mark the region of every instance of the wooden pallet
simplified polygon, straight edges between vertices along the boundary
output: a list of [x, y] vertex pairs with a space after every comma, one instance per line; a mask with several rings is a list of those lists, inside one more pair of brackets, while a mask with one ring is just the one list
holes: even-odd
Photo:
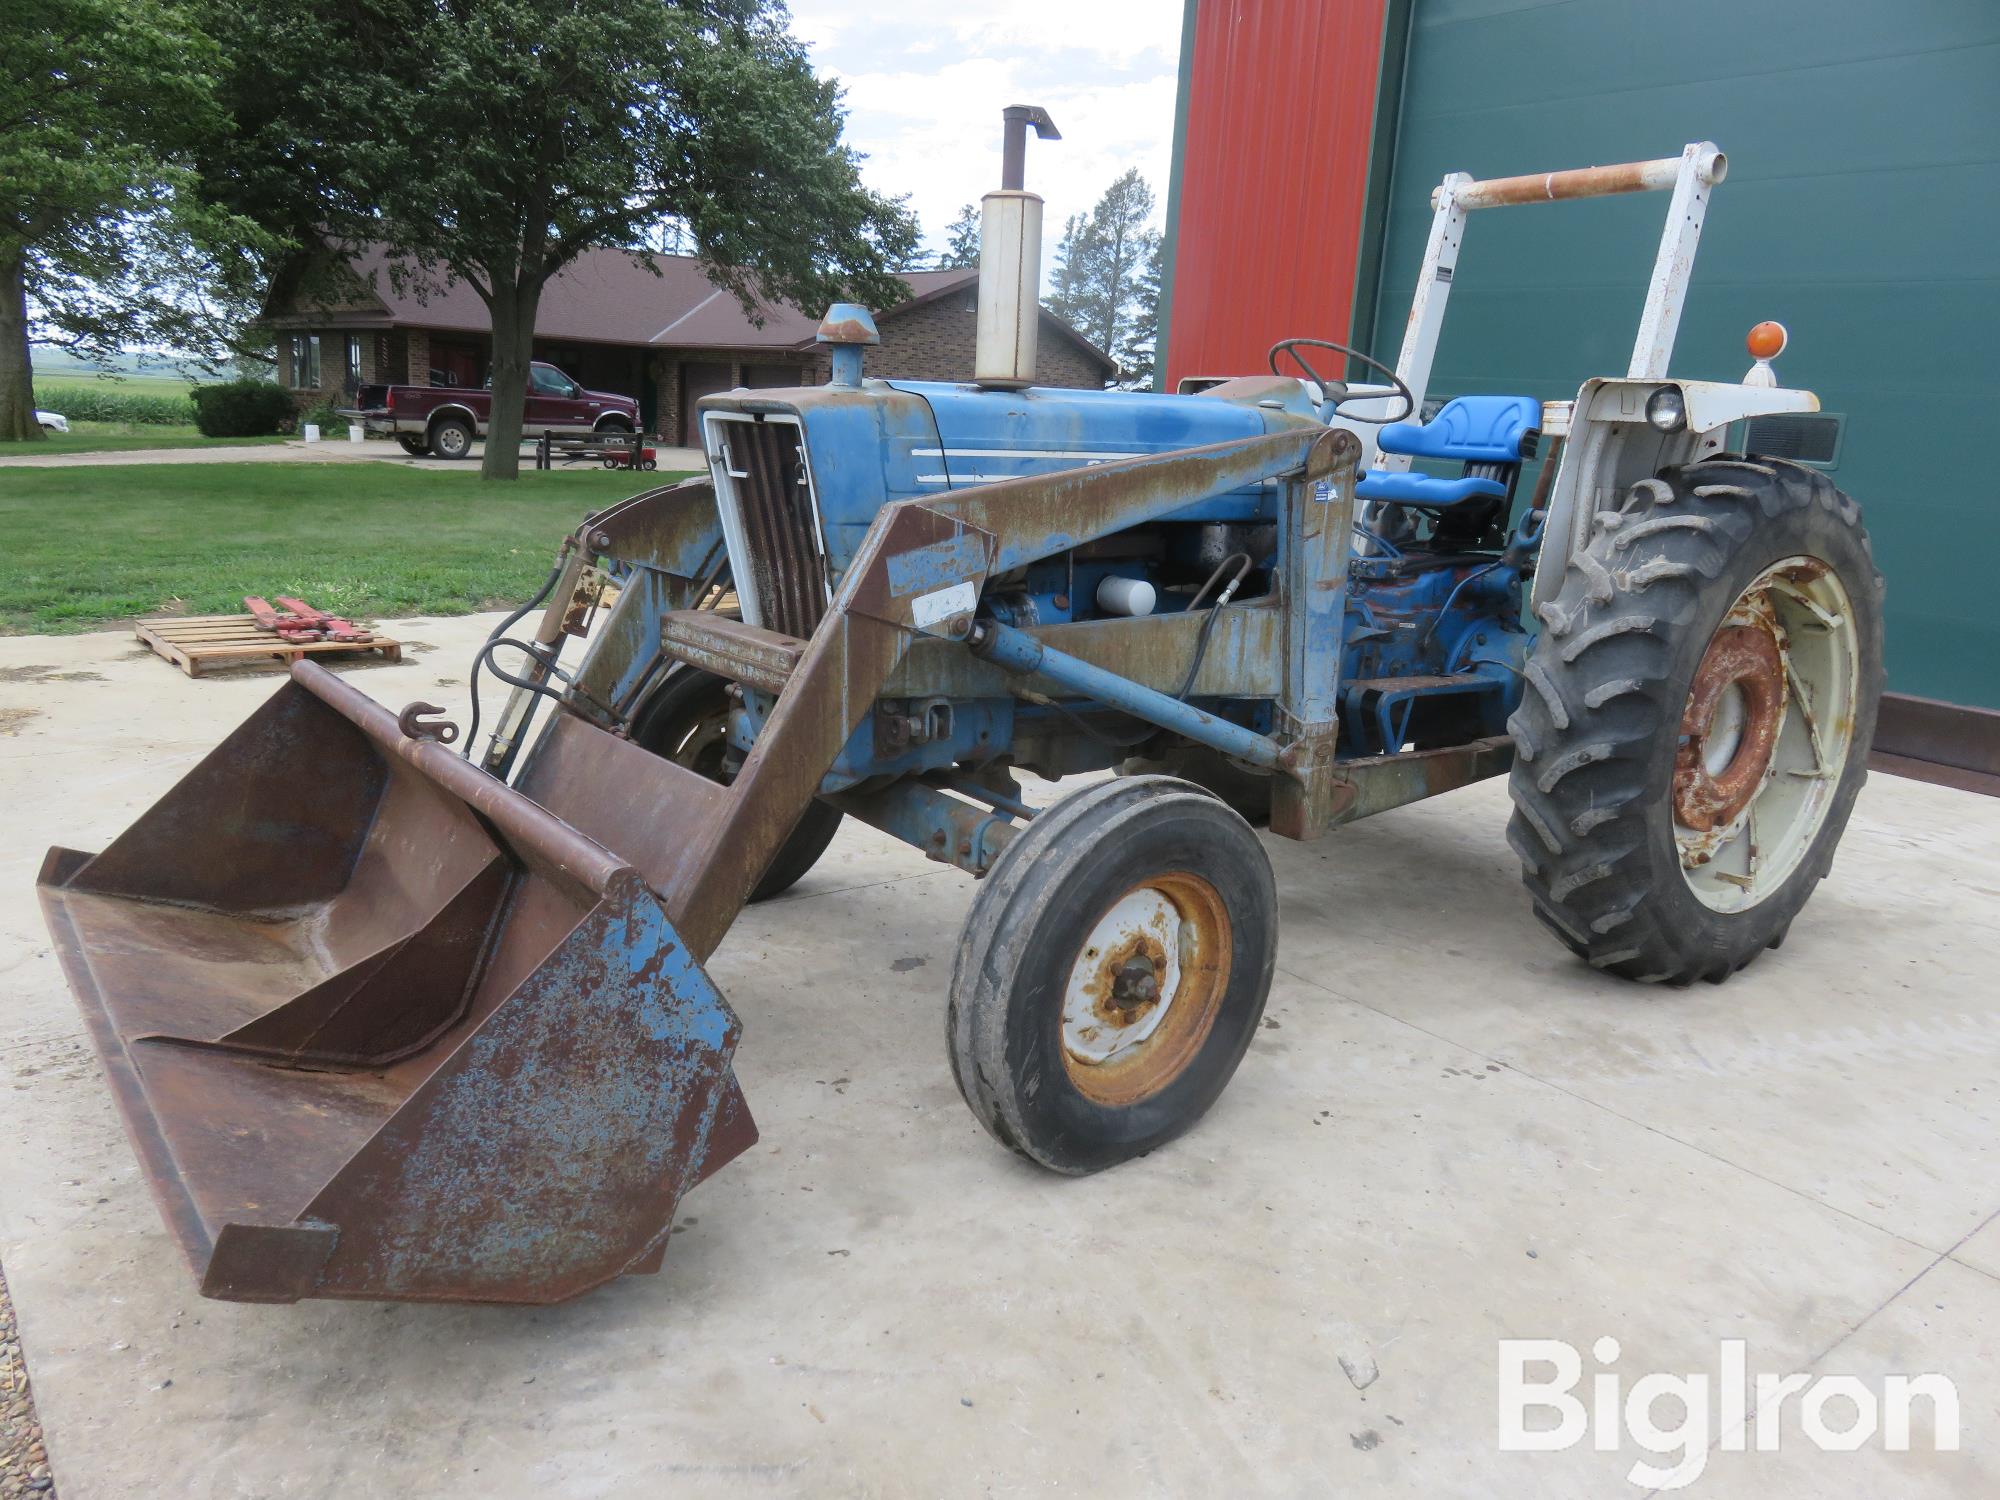
[[323, 641], [299, 643], [282, 641], [276, 635], [259, 630], [250, 615], [156, 617], [137, 621], [136, 636], [154, 652], [183, 670], [190, 677], [201, 677], [209, 668], [253, 665], [266, 660], [288, 665], [303, 656], [379, 653], [386, 663], [401, 660], [401, 643], [378, 634], [368, 642]]

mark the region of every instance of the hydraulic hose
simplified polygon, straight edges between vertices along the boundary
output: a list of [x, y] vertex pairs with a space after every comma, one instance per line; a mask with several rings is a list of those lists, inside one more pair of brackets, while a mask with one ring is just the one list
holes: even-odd
[[563, 570], [563, 560], [560, 555], [544, 582], [532, 597], [512, 613], [490, 633], [486, 643], [475, 656], [468, 679], [471, 704], [468, 728], [460, 754], [470, 761], [481, 717], [478, 675], [483, 663], [497, 676], [517, 686], [530, 685], [507, 676], [487, 659], [494, 645], [501, 643], [507, 632], [531, 611], [544, 603], [558, 581]]

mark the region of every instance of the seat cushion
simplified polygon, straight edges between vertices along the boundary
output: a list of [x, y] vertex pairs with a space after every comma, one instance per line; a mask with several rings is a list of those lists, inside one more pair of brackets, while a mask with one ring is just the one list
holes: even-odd
[[1477, 477], [1446, 478], [1413, 472], [1394, 472], [1377, 469], [1367, 472], [1357, 484], [1356, 493], [1361, 499], [1434, 507], [1449, 506], [1477, 496], [1505, 496], [1507, 487], [1497, 480]]
[[1531, 396], [1462, 396], [1447, 403], [1430, 422], [1422, 424], [1399, 422], [1382, 427], [1377, 442], [1382, 452], [1460, 462], [1517, 463], [1523, 456], [1524, 438], [1538, 431], [1542, 415], [1541, 403]]

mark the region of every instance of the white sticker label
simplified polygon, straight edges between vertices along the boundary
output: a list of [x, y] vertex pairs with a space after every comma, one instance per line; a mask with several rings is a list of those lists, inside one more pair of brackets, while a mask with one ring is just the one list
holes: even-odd
[[971, 612], [977, 603], [978, 591], [974, 582], [967, 580], [939, 590], [917, 596], [911, 601], [912, 623], [918, 630], [925, 630], [954, 615]]

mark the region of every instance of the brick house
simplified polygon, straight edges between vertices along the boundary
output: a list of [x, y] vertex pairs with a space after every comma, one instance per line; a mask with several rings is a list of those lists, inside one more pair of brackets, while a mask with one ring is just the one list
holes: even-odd
[[[657, 272], [621, 251], [594, 249], [549, 281], [541, 300], [533, 352], [587, 386], [637, 398], [646, 427], [670, 444], [683, 442], [699, 397], [730, 388], [818, 384], [828, 379], [828, 360], [812, 340], [819, 313], [766, 305], [761, 325], [749, 318], [734, 295], [713, 284], [693, 257], [657, 255]], [[368, 251], [351, 262], [354, 278], [347, 293], [275, 298], [264, 317], [277, 336], [279, 382], [292, 390], [301, 409], [345, 400], [363, 383], [481, 385], [488, 374], [490, 324], [482, 300], [464, 282], [399, 291], [391, 285], [384, 257]], [[901, 273], [912, 296], [876, 316], [882, 343], [865, 351], [864, 372], [875, 377], [962, 381], [972, 375], [976, 318], [976, 271], [960, 269]], [[1039, 366], [1041, 385], [1098, 388], [1116, 376], [1116, 363], [1065, 323], [1043, 310]]]

